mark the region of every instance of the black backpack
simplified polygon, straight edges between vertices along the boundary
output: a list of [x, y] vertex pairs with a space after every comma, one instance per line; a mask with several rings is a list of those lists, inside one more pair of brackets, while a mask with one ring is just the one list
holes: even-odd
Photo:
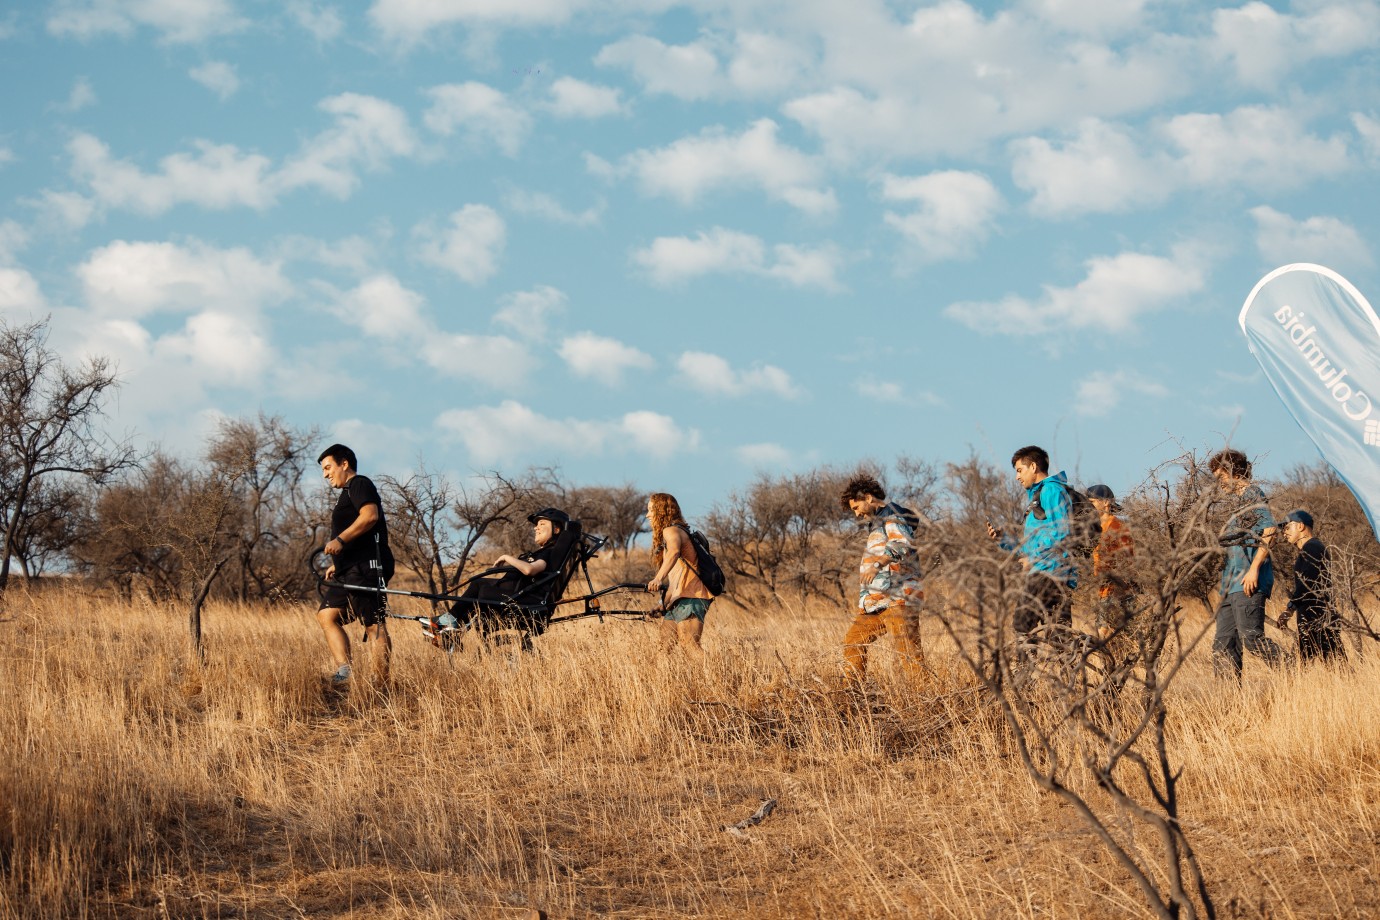
[[707, 537], [701, 532], [682, 525], [688, 535], [697, 555], [697, 565], [691, 566], [687, 560], [682, 559], [697, 576], [712, 596], [717, 597], [723, 593], [726, 583], [725, 574], [713, 556]]
[[[1071, 504], [1069, 550], [1072, 555], [1083, 557], [1090, 556], [1101, 535], [1100, 515], [1087, 496], [1082, 492], [1065, 483], [1055, 482], [1068, 494]], [[1038, 520], [1044, 520], [1046, 515], [1039, 502], [1044, 486], [1052, 480], [1047, 478], [1040, 481], [1040, 488], [1032, 499], [1030, 510]]]

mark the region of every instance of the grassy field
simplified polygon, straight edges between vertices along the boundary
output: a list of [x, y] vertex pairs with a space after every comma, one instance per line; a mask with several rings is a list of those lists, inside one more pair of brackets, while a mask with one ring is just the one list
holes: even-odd
[[[869, 695], [862, 702], [830, 690], [849, 613], [838, 606], [763, 613], [716, 607], [706, 630], [707, 667], [657, 655], [655, 624], [630, 621], [561, 624], [539, 640], [537, 655], [447, 656], [423, 642], [411, 624], [396, 623], [392, 682], [385, 692], [327, 690], [325, 646], [309, 609], [208, 608], [206, 668], [191, 664], [182, 610], [117, 602], [58, 588], [26, 595], [22, 583], [5, 597], [0, 654], [0, 917], [532, 917], [781, 917], [1099, 918], [1148, 916], [1137, 890], [1068, 807], [1036, 789], [934, 623], [926, 626], [930, 672], [923, 686], [904, 686], [887, 639], [877, 643]], [[1371, 917], [1380, 915], [1380, 665], [1373, 654], [1350, 669], [1271, 672], [1250, 660], [1242, 687], [1213, 680], [1204, 642], [1174, 686], [1171, 701], [1172, 756], [1184, 766], [1183, 818], [1222, 917]], [[722, 829], [752, 815], [767, 798], [779, 804], [764, 821], [737, 834]]]

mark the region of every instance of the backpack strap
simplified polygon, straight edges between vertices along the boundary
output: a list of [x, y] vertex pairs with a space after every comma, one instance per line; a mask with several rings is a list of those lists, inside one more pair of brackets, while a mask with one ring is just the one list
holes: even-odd
[[[700, 582], [703, 587], [704, 581], [696, 567], [690, 563], [681, 552], [677, 557], [680, 562], [684, 563]], [[697, 560], [698, 562], [698, 550], [695, 546], [692, 534], [687, 524], [677, 524], [676, 526], [685, 531], [686, 537], [690, 544], [695, 550]]]

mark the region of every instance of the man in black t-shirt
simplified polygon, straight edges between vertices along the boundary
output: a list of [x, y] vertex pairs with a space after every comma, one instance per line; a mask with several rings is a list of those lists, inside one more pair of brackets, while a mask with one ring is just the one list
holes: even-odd
[[[324, 549], [333, 561], [326, 574], [327, 580], [373, 588], [382, 587], [393, 575], [394, 561], [388, 545], [387, 528], [378, 491], [372, 481], [357, 473], [355, 453], [343, 444], [332, 444], [318, 458], [325, 479], [341, 493], [332, 514], [329, 540]], [[343, 625], [359, 620], [365, 627], [364, 642], [375, 641], [374, 651], [371, 656], [375, 678], [379, 682], [387, 680], [391, 645], [386, 623], [384, 595], [373, 591], [353, 591], [337, 585], [326, 585], [320, 589], [321, 603], [317, 616], [337, 670], [331, 680], [337, 684], [344, 684], [351, 676], [350, 643]]]
[[1325, 545], [1313, 533], [1313, 518], [1306, 510], [1295, 510], [1285, 517], [1284, 536], [1299, 549], [1294, 566], [1295, 581], [1286, 610], [1279, 616], [1276, 625], [1283, 630], [1292, 614], [1297, 614], [1299, 657], [1305, 662], [1315, 659], [1344, 659], [1346, 655], [1340, 632], [1339, 621], [1332, 604], [1328, 551]]

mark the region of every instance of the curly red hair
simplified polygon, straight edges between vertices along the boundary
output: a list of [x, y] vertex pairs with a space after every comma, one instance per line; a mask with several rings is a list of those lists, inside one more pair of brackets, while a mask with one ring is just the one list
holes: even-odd
[[649, 522], [653, 537], [652, 554], [652, 565], [659, 568], [663, 559], [665, 544], [663, 533], [667, 527], [687, 525], [680, 507], [675, 497], [667, 493], [652, 493], [649, 497]]

